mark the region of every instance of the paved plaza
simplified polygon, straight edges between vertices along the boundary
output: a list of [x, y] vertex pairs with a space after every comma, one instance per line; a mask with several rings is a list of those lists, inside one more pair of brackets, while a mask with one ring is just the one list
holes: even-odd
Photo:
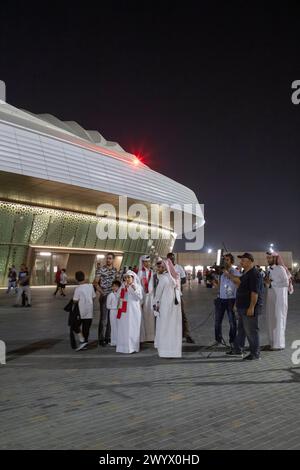
[[[291, 363], [292, 342], [300, 337], [300, 287], [290, 299], [286, 350], [282, 352], [262, 352], [262, 361], [246, 362], [225, 355], [225, 349], [213, 350], [206, 349], [214, 340], [212, 306], [215, 292], [194, 284], [190, 291], [187, 287], [184, 294], [186, 310], [189, 314], [195, 345], [184, 344], [182, 359], [159, 359], [152, 345], [147, 344], [140, 353], [131, 355], [116, 354], [112, 347], [98, 348], [96, 342], [99, 311], [95, 304], [96, 316], [92, 330], [90, 350], [77, 352], [70, 349], [68, 338], [67, 315], [63, 309], [73, 289], [68, 287], [68, 298], [52, 297], [53, 290], [47, 288], [33, 289], [33, 308], [13, 308], [15, 297], [6, 295], [4, 290], [0, 290], [0, 338], [7, 343], [7, 365], [0, 365], [0, 449], [144, 449], [149, 450], [172, 449], [300, 449], [300, 367]], [[264, 317], [261, 321], [262, 344], [266, 344]], [[227, 320], [223, 335], [227, 339]]]

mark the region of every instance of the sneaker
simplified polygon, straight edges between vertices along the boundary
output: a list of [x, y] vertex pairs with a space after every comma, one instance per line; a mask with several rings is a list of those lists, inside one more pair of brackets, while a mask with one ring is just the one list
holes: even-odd
[[195, 344], [195, 341], [190, 337], [192, 336], [187, 336], [186, 338], [186, 342], [191, 344]]
[[215, 341], [210, 347], [212, 348], [216, 348], [223, 347], [223, 346], [222, 342]]
[[234, 349], [230, 349], [230, 350], [226, 352], [226, 355], [241, 357], [243, 357], [243, 354], [240, 352], [235, 351]]
[[31, 304], [27, 304], [26, 307], [31, 307]]
[[80, 351], [81, 350], [86, 349], [88, 343], [86, 342], [81, 343], [80, 345], [76, 350], [76, 351]]
[[80, 332], [78, 334], [78, 338], [80, 342], [80, 343], [84, 343], [85, 342], [83, 334]]
[[244, 360], [259, 360], [262, 358], [254, 356], [251, 354], [249, 354], [242, 359]]
[[271, 345], [264, 345], [266, 346], [262, 346], [261, 350], [264, 351], [271, 351], [272, 349]]

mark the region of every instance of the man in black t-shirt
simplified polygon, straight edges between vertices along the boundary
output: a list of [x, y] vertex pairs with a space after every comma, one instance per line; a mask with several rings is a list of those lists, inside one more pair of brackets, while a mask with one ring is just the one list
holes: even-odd
[[246, 336], [248, 340], [251, 353], [243, 358], [245, 360], [255, 360], [260, 359], [260, 353], [259, 330], [258, 319], [262, 309], [263, 287], [263, 279], [259, 272], [254, 265], [254, 259], [251, 253], [245, 253], [239, 257], [241, 260], [241, 265], [244, 270], [243, 275], [239, 277], [234, 276], [229, 273], [226, 274], [238, 287], [236, 295], [236, 306], [238, 313], [238, 333], [234, 345], [234, 349], [228, 353], [234, 355], [242, 355], [245, 344]]

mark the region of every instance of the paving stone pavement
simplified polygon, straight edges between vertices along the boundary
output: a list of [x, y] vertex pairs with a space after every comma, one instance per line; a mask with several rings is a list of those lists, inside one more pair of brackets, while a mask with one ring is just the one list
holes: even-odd
[[[185, 308], [189, 315], [195, 345], [184, 344], [183, 359], [159, 359], [152, 345], [146, 345], [140, 353], [131, 355], [116, 354], [112, 347], [98, 348], [95, 343], [98, 319], [98, 305], [94, 305], [96, 315], [91, 336], [92, 345], [89, 350], [77, 353], [70, 349], [68, 341], [67, 314], [62, 310], [67, 300], [60, 297], [54, 298], [50, 288], [33, 289], [33, 308], [13, 308], [14, 296], [0, 289], [0, 338], [7, 343], [7, 365], [0, 365], [0, 449], [143, 449], [147, 450], [186, 449], [300, 449], [300, 367], [291, 362], [291, 343], [300, 338], [300, 285], [290, 299], [286, 350], [282, 352], [262, 352], [262, 361], [245, 363], [239, 359], [226, 356], [224, 348], [216, 351], [205, 349], [214, 341], [212, 308], [215, 292], [194, 284], [191, 290], [185, 289]], [[264, 321], [261, 317], [262, 344], [266, 344]], [[225, 318], [224, 336], [226, 340], [228, 330]], [[68, 288], [70, 297], [73, 288]]]

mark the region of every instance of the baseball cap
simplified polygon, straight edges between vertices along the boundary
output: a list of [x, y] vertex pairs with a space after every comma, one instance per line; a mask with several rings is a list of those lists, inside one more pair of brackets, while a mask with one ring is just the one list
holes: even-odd
[[246, 258], [253, 262], [254, 260], [254, 258], [252, 254], [250, 253], [245, 252], [244, 254], [240, 255], [238, 255], [238, 258]]

